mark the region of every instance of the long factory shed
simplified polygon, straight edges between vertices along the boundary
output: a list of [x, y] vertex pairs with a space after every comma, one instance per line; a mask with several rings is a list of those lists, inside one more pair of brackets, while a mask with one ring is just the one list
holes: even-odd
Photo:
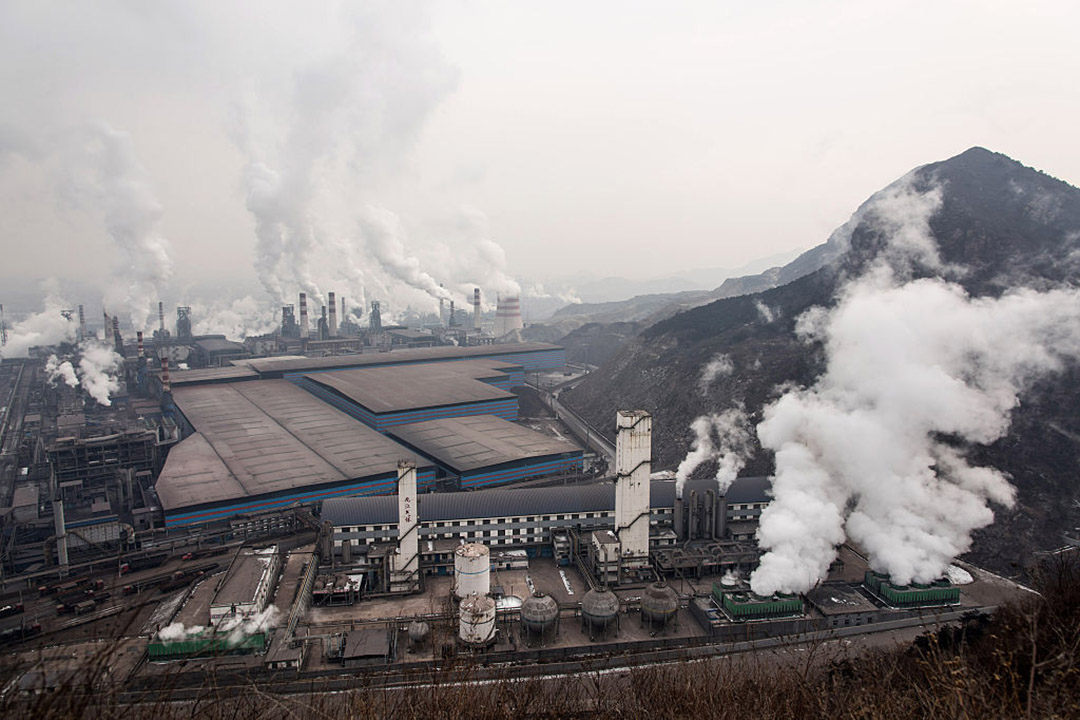
[[473, 359], [460, 361], [361, 368], [305, 375], [299, 383], [301, 387], [380, 432], [384, 432], [393, 427], [430, 420], [475, 415], [493, 415], [508, 420], [517, 420], [518, 398], [507, 390], [513, 374], [521, 374], [521, 367], [490, 359]]
[[570, 442], [549, 436], [493, 415], [474, 415], [433, 420], [397, 426], [388, 431], [391, 436], [436, 462], [442, 473], [456, 476], [462, 489], [491, 487], [528, 478], [581, 471], [583, 461], [582, 450]]
[[333, 497], [394, 492], [398, 461], [405, 459], [417, 462], [418, 487], [425, 488], [435, 480], [435, 466], [430, 461], [285, 380], [257, 380], [179, 388], [172, 391], [181, 426], [189, 435], [171, 450], [155, 487], [169, 526], [209, 522], [240, 514], [252, 514]]
[[[171, 383], [174, 388], [187, 386], [262, 379], [286, 379], [297, 382], [306, 375], [350, 369], [477, 359], [496, 360], [518, 366], [521, 372], [510, 374], [510, 388], [524, 384], [524, 373], [559, 369], [565, 366], [565, 350], [562, 346], [533, 342], [478, 346], [441, 346], [322, 357], [284, 356], [237, 360], [230, 366], [189, 370], [171, 369]], [[159, 372], [152, 374], [160, 386]]]

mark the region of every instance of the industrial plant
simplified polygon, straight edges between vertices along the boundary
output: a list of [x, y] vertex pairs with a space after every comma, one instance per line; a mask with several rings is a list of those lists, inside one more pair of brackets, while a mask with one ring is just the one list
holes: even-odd
[[[306, 294], [283, 308], [277, 332], [240, 341], [193, 334], [192, 309], [180, 306], [171, 329], [159, 304], [157, 330], [125, 339], [117, 318], [104, 314], [100, 337], [88, 327], [82, 305], [70, 313], [77, 342], [33, 349], [30, 358], [0, 364], [0, 392], [4, 396], [2, 473], [3, 537], [0, 639], [4, 653], [37, 653], [18, 689], [30, 694], [71, 679], [77, 668], [57, 647], [111, 637], [128, 649], [109, 671], [133, 691], [153, 686], [164, 673], [221, 671], [291, 679], [361, 668], [374, 672], [431, 667], [450, 658], [497, 663], [583, 662], [599, 653], [640, 653], [675, 648], [706, 655], [745, 641], [780, 643], [902, 627], [954, 617], [992, 602], [978, 580], [962, 587], [944, 578], [928, 586], [896, 584], [871, 568], [857, 548], [843, 545], [825, 581], [806, 594], [755, 595], [747, 582], [762, 556], [755, 537], [759, 518], [771, 500], [769, 477], [741, 476], [724, 489], [711, 477], [675, 483], [673, 473], [653, 471], [653, 416], [640, 409], [619, 410], [608, 429], [594, 428], [555, 405], [555, 393], [578, 382], [590, 368], [568, 364], [562, 346], [523, 341], [519, 298], [501, 296], [492, 322], [483, 316], [478, 289], [470, 313], [445, 305], [435, 328], [384, 324], [377, 301], [363, 317], [333, 293], [312, 319]], [[105, 359], [94, 365], [95, 348], [105, 348]]]

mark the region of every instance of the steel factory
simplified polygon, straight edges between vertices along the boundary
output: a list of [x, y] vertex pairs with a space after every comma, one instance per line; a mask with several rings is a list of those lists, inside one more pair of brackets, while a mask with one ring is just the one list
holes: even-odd
[[[2, 455], [3, 578], [0, 582], [0, 650], [31, 658], [19, 692], [44, 692], [57, 677], [69, 679], [71, 645], [111, 636], [124, 648], [109, 670], [135, 692], [171, 673], [242, 673], [276, 682], [335, 673], [431, 669], [450, 657], [496, 663], [586, 663], [599, 654], [669, 652], [716, 654], [748, 641], [780, 644], [913, 626], [953, 618], [996, 602], [989, 583], [973, 568], [968, 585], [901, 586], [874, 572], [856, 546], [842, 546], [826, 581], [805, 595], [756, 596], [747, 583], [761, 556], [755, 537], [759, 518], [770, 502], [770, 477], [740, 477], [723, 489], [711, 477], [676, 484], [673, 473], [653, 468], [653, 416], [644, 410], [620, 409], [607, 427], [595, 428], [556, 403], [558, 390], [578, 383], [591, 368], [567, 365], [562, 346], [523, 341], [520, 299], [502, 296], [493, 317], [483, 315], [478, 289], [470, 312], [445, 304], [434, 327], [385, 324], [379, 302], [372, 303], [366, 320], [332, 292], [314, 313], [307, 294], [283, 308], [276, 333], [242, 340], [192, 334], [199, 318], [182, 306], [171, 329], [159, 305], [157, 331], [125, 341], [116, 317], [104, 316], [101, 339], [119, 358], [107, 398], [64, 380], [63, 362], [78, 364], [81, 345], [41, 348], [26, 359], [0, 363], [0, 391], [4, 397]], [[78, 307], [78, 340], [96, 337]]]

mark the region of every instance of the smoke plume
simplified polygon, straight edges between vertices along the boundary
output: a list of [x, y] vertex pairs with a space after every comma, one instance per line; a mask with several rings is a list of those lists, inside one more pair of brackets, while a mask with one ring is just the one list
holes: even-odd
[[271, 604], [262, 611], [247, 617], [240, 615], [225, 619], [218, 627], [219, 632], [228, 633], [227, 641], [231, 645], [238, 645], [247, 637], [258, 633], [265, 632], [276, 627], [279, 621], [280, 612], [276, 606]]
[[989, 502], [1011, 507], [1015, 491], [999, 470], [970, 465], [963, 450], [968, 444], [988, 444], [1005, 435], [1020, 393], [1036, 379], [1060, 369], [1066, 360], [1080, 358], [1080, 293], [1074, 290], [1035, 291], [1021, 288], [998, 298], [970, 298], [960, 286], [935, 278], [902, 283], [890, 269], [880, 266], [843, 289], [838, 305], [830, 312], [817, 307], [800, 318], [799, 330], [806, 340], [822, 343], [829, 361], [826, 371], [811, 388], [791, 390], [767, 407], [757, 433], [763, 446], [777, 453], [772, 502], [763, 513], [757, 538], [767, 551], [751, 580], [754, 592], [805, 591], [825, 576], [838, 544], [850, 537], [868, 553], [872, 568], [889, 573], [897, 583], [928, 582], [942, 576], [952, 559], [970, 548], [972, 531], [994, 521]]
[[721, 353], [717, 353], [705, 366], [702, 370], [699, 383], [699, 387], [702, 392], [707, 392], [709, 388], [718, 377], [730, 375], [734, 371], [734, 367], [733, 363], [728, 355]]
[[43, 310], [11, 325], [8, 332], [8, 343], [0, 348], [0, 358], [28, 357], [31, 347], [48, 347], [63, 342], [74, 342], [78, 325], [77, 319], [73, 318], [68, 310], [69, 306], [59, 295], [53, 284], [49, 282]]
[[110, 304], [121, 299], [126, 304], [133, 326], [144, 331], [162, 288], [173, 274], [173, 264], [169, 242], [157, 231], [162, 209], [153, 192], [149, 176], [139, 159], [130, 136], [98, 122], [82, 129], [68, 170], [70, 185], [67, 189], [78, 203], [91, 208], [104, 208], [106, 230], [122, 253], [125, 261], [119, 275], [120, 285], [127, 285], [124, 298], [109, 298]]
[[59, 382], [63, 382], [70, 387], [74, 388], [79, 385], [79, 381], [72, 363], [66, 359], [62, 361], [54, 354], [48, 358], [45, 368], [50, 384], [54, 386]]
[[85, 391], [102, 406], [109, 407], [112, 403], [110, 396], [120, 390], [120, 384], [115, 374], [122, 361], [112, 348], [93, 339], [87, 339], [80, 344], [80, 357], [78, 365], [78, 373], [80, 381]]
[[720, 413], [700, 416], [692, 422], [691, 428], [695, 435], [688, 454], [679, 465], [676, 472], [676, 495], [681, 497], [686, 482], [696, 469], [707, 462], [717, 463], [715, 478], [720, 493], [725, 493], [745, 464], [751, 448], [748, 417], [740, 405]]

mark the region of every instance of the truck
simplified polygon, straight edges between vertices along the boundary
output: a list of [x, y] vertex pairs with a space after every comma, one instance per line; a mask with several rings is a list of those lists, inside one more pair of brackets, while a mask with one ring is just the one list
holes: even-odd
[[14, 615], [24, 612], [24, 606], [21, 602], [19, 603], [11, 604], [0, 607], [0, 618], [8, 617]]

